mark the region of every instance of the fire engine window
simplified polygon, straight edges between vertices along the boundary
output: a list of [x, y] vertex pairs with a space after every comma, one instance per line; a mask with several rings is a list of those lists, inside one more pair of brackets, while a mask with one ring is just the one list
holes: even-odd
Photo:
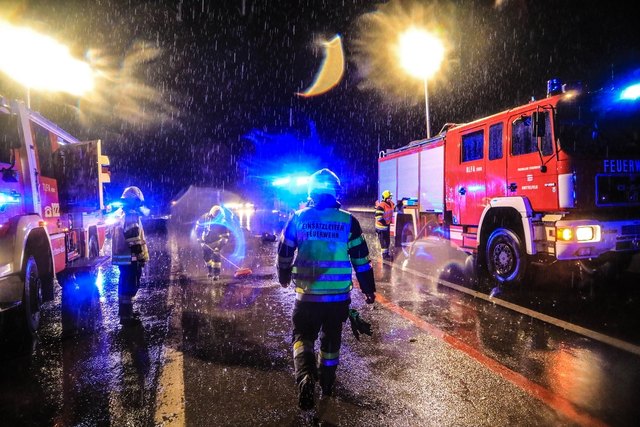
[[500, 159], [503, 157], [503, 126], [502, 122], [497, 124], [493, 125], [489, 128], [489, 160]]
[[530, 116], [523, 116], [513, 122], [512, 135], [512, 141], [511, 154], [515, 156], [525, 154], [536, 152], [538, 151], [536, 140], [533, 136], [533, 128], [532, 121]]
[[[531, 116], [522, 116], [513, 122], [512, 133], [512, 140], [511, 155], [519, 155], [538, 152], [537, 139], [533, 134], [533, 122]], [[551, 131], [551, 121], [549, 113], [544, 113], [545, 121], [545, 134], [541, 139], [541, 147], [543, 156], [552, 154], [553, 150]]]
[[477, 160], [483, 158], [483, 149], [484, 131], [478, 131], [462, 136], [462, 162]]
[[33, 122], [32, 128], [33, 136], [36, 143], [41, 176], [54, 177], [51, 141], [49, 131], [34, 123]]
[[14, 117], [7, 114], [0, 113], [0, 163], [10, 164], [12, 160], [11, 155], [11, 148], [14, 148], [19, 145], [19, 138], [17, 122]]

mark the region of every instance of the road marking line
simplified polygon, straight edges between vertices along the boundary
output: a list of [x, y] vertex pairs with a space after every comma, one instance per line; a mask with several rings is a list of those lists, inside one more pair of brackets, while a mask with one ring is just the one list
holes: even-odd
[[162, 371], [158, 382], [159, 390], [156, 400], [155, 426], [172, 427], [182, 427], [186, 425], [185, 406], [184, 363], [182, 351], [178, 350], [182, 348], [182, 329], [181, 324], [182, 312], [181, 299], [180, 295], [181, 291], [175, 272], [178, 268], [178, 250], [176, 240], [172, 239], [170, 249], [172, 253], [170, 285], [168, 291], [167, 301], [178, 301], [174, 306], [168, 324], [167, 340], [163, 348], [164, 363], [162, 365]]
[[515, 385], [531, 396], [539, 400], [579, 425], [586, 426], [608, 426], [603, 421], [580, 410], [568, 400], [558, 395], [518, 373], [509, 369], [495, 360], [485, 355], [478, 350], [429, 323], [415, 314], [404, 309], [392, 302], [384, 296], [377, 294], [375, 300], [389, 310], [399, 315], [413, 323], [419, 328], [433, 336], [440, 339], [456, 349], [466, 354], [506, 380]]
[[401, 268], [386, 261], [381, 261], [387, 264], [419, 277], [434, 281], [445, 286], [503, 307], [539, 320], [603, 343], [631, 353], [640, 356], [640, 346], [635, 345], [625, 341], [562, 320], [509, 302], [495, 297], [491, 297], [487, 295], [464, 287], [448, 281], [407, 268]]

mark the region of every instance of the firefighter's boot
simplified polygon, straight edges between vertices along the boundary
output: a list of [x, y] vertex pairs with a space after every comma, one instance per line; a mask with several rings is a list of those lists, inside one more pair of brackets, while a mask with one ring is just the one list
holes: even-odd
[[133, 310], [133, 305], [131, 297], [122, 296], [119, 302], [118, 313], [121, 325], [128, 326], [134, 324], [139, 321], [139, 317]]
[[334, 385], [336, 376], [336, 366], [320, 366], [319, 373], [319, 382], [321, 387], [322, 393], [322, 397], [328, 397], [332, 395]]
[[305, 410], [311, 410], [314, 406], [314, 402], [315, 384], [313, 379], [310, 375], [306, 375], [298, 385], [299, 389], [299, 400], [298, 404], [300, 409]]
[[220, 258], [219, 251], [215, 251], [213, 256], [212, 265], [212, 277], [214, 281], [215, 281], [219, 280], [221, 272], [221, 268], [222, 264]]

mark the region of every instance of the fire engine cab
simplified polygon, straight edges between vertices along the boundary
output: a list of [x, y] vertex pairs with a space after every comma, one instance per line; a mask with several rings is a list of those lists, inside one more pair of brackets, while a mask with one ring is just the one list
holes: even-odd
[[103, 215], [103, 183], [109, 182], [109, 159], [101, 153], [101, 141], [81, 142], [39, 114], [29, 110], [23, 102], [6, 100], [0, 96], [0, 326], [7, 328], [13, 326], [7, 321], [9, 313], [19, 313], [17, 325], [25, 332], [33, 334], [39, 327], [41, 303], [53, 299], [57, 274], [72, 264], [98, 256], [105, 238], [106, 227]]
[[569, 87], [556, 80], [549, 80], [546, 98], [465, 124], [447, 124], [436, 137], [412, 142], [406, 146], [381, 152], [379, 156], [379, 190], [392, 190], [398, 200], [405, 199], [402, 213], [396, 214], [394, 231], [396, 246], [406, 247], [418, 237], [436, 236], [449, 240], [454, 246], [470, 255], [468, 264], [501, 283], [519, 283], [532, 264], [570, 262], [590, 271], [627, 268], [632, 256], [640, 251], [640, 85], [589, 92], [579, 86]]

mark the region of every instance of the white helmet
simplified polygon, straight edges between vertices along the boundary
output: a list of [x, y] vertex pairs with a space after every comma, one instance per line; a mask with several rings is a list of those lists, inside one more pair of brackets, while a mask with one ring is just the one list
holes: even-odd
[[337, 199], [340, 195], [341, 185], [339, 178], [330, 170], [326, 168], [314, 172], [309, 178], [308, 189], [308, 195], [312, 200], [322, 194], [327, 194]]
[[130, 186], [126, 188], [125, 188], [122, 194], [121, 199], [136, 199], [140, 202], [144, 202], [144, 197], [142, 192], [138, 187], [134, 186]]

